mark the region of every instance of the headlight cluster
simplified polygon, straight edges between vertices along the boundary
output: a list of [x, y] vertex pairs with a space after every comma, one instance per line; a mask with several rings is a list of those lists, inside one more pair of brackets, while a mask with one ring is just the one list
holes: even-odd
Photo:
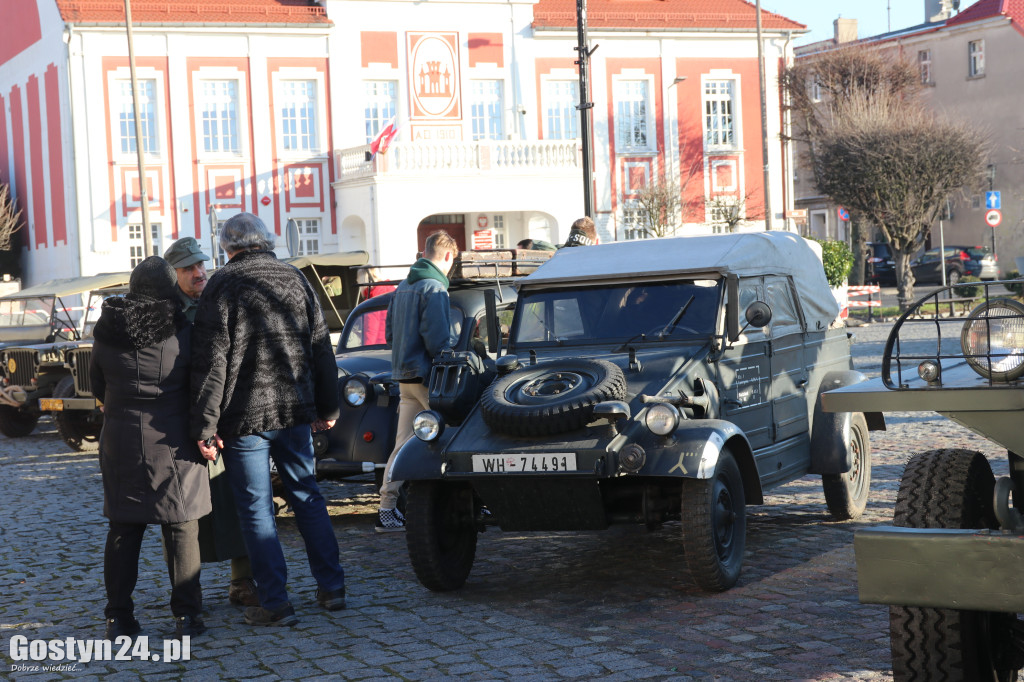
[[1024, 305], [1010, 299], [994, 299], [979, 306], [971, 312], [961, 331], [961, 345], [964, 356], [970, 366], [981, 376], [996, 382], [1006, 382], [1016, 380], [1024, 374]]
[[442, 433], [444, 429], [444, 423], [439, 413], [432, 410], [420, 411], [414, 418], [413, 423], [413, 429], [414, 435], [422, 441], [429, 442], [436, 440]]
[[678, 426], [680, 418], [679, 411], [673, 405], [664, 403], [659, 403], [651, 406], [646, 413], [645, 422], [648, 429], [653, 433], [659, 436], [665, 436], [675, 431]]
[[351, 406], [356, 407], [363, 405], [368, 398], [372, 396], [372, 389], [365, 379], [357, 376], [353, 376], [347, 380], [343, 387], [343, 395], [345, 402]]

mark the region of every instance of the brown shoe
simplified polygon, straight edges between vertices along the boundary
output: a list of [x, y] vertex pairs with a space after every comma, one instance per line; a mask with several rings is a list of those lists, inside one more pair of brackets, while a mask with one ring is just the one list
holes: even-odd
[[229, 590], [229, 601], [233, 604], [245, 606], [259, 606], [259, 599], [255, 582], [252, 578], [231, 579]]

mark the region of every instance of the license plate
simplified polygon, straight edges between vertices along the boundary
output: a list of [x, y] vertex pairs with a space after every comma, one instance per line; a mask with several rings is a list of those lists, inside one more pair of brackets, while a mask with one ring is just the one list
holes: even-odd
[[547, 454], [478, 454], [472, 456], [473, 472], [478, 473], [539, 473], [577, 471], [576, 453], [549, 453]]
[[39, 406], [41, 411], [63, 411], [64, 406], [62, 399], [43, 398], [45, 399], [39, 399]]

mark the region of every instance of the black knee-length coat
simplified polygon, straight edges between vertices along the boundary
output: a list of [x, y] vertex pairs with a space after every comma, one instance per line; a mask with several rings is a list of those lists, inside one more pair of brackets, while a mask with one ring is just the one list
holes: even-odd
[[198, 519], [211, 511], [208, 471], [194, 440], [189, 437], [189, 374], [191, 328], [175, 301], [159, 300], [130, 294], [122, 299], [107, 299], [94, 332], [95, 339], [90, 370], [93, 392], [104, 404], [104, 419], [99, 450], [104, 489], [104, 515], [112, 521], [127, 523], [179, 523]]

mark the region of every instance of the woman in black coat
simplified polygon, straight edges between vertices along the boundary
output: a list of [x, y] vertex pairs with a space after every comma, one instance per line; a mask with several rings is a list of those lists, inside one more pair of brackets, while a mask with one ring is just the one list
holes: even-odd
[[105, 610], [107, 639], [138, 633], [141, 628], [133, 613], [132, 594], [136, 584], [142, 539], [148, 524], [161, 524], [168, 570], [172, 586], [171, 607], [176, 623], [176, 636], [202, 634], [198, 519], [211, 511], [208, 475], [205, 462], [189, 434], [189, 368], [191, 328], [177, 302], [175, 270], [163, 259], [155, 256], [145, 259], [132, 272], [127, 296], [105, 301], [96, 329], [90, 372], [94, 395], [102, 400], [104, 413], [99, 452], [104, 489], [104, 515], [110, 520], [104, 559], [104, 576], [108, 602]]

